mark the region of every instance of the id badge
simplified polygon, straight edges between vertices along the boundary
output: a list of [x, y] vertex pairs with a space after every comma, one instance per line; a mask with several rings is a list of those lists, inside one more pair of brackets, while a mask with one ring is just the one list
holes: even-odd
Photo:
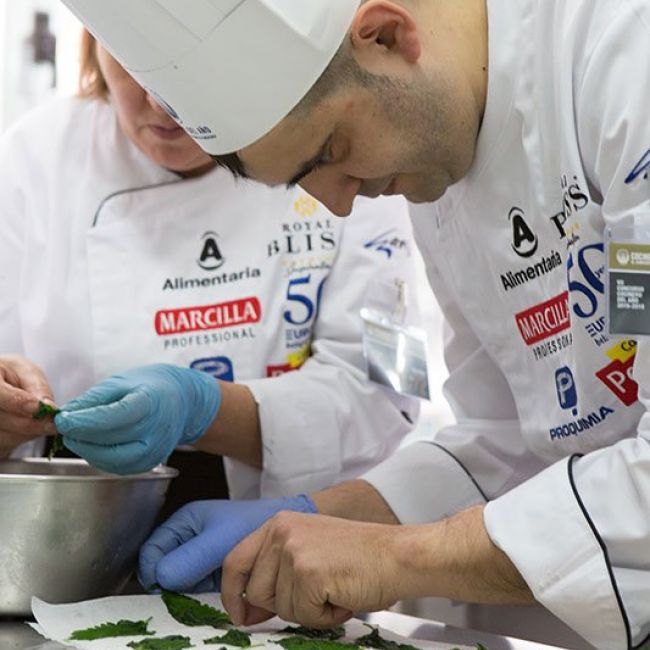
[[621, 225], [609, 228], [606, 233], [607, 246], [606, 250], [607, 270], [606, 288], [608, 329], [611, 336], [642, 337], [650, 337], [650, 226]]
[[426, 333], [421, 329], [403, 324], [406, 311], [406, 287], [403, 282], [397, 281], [392, 288], [393, 300], [393, 309], [387, 309], [387, 300], [373, 301], [371, 292], [368, 300], [369, 304], [361, 309], [361, 315], [363, 322], [363, 346], [368, 378], [374, 382], [390, 388], [398, 393], [429, 400], [430, 396]]

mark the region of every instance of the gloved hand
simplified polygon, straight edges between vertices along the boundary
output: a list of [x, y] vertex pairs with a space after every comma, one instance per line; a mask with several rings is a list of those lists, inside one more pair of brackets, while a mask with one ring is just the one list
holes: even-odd
[[76, 399], [64, 405], [61, 412], [55, 417], [55, 425], [64, 438], [65, 446], [101, 470], [119, 474], [132, 474], [148, 471], [166, 459], [178, 445], [193, 443], [203, 435], [217, 415], [221, 401], [220, 385], [214, 378], [200, 371], [167, 364], [156, 364], [130, 370], [113, 376], [95, 386]]
[[210, 500], [193, 502], [182, 507], [163, 524], [156, 529], [140, 549], [138, 577], [144, 588], [150, 588], [157, 584], [166, 589], [183, 592], [194, 591], [199, 592], [218, 591], [220, 587], [220, 567], [231, 549], [279, 511], [291, 511], [307, 513], [318, 513], [315, 504], [306, 494], [293, 497], [256, 500]]

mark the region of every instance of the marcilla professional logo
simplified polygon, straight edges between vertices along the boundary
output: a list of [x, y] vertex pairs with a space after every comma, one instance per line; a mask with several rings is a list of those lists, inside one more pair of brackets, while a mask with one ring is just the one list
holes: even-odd
[[261, 306], [259, 301], [255, 296], [225, 303], [168, 310], [160, 310], [155, 315], [155, 330], [159, 336], [165, 336], [200, 331], [213, 330], [240, 326], [259, 322], [261, 318]]
[[563, 293], [547, 301], [515, 315], [517, 325], [526, 344], [530, 346], [570, 328], [571, 324], [569, 306], [568, 291]]
[[199, 258], [197, 261], [198, 265], [203, 269], [207, 271], [213, 271], [219, 268], [224, 264], [225, 260], [222, 255], [217, 242], [218, 235], [211, 231], [207, 231], [202, 237], [203, 244]]
[[219, 357], [204, 358], [193, 361], [190, 366], [192, 368], [206, 373], [217, 379], [230, 382], [234, 381], [234, 370], [232, 362], [228, 357], [219, 356]]
[[523, 211], [517, 207], [513, 207], [510, 211], [508, 217], [511, 223], [512, 229], [512, 250], [519, 256], [523, 258], [528, 258], [536, 253], [538, 246], [538, 240], [537, 236], [531, 229], [526, 222]]
[[556, 389], [559, 403], [562, 409], [567, 410], [571, 410], [573, 415], [577, 416], [578, 412], [577, 408], [577, 393], [574, 379], [572, 371], [567, 366], [556, 370], [555, 377]]

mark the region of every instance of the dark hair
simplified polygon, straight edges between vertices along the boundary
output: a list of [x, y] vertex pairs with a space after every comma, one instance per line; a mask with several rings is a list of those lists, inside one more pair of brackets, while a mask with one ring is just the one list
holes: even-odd
[[[369, 87], [376, 85], [377, 77], [367, 72], [360, 67], [353, 55], [350, 40], [346, 38], [324, 71], [302, 100], [290, 112], [287, 117], [304, 116], [322, 101], [343, 86], [358, 85]], [[237, 178], [247, 178], [248, 176], [244, 165], [236, 152], [227, 154], [211, 156], [217, 165], [226, 168]]]

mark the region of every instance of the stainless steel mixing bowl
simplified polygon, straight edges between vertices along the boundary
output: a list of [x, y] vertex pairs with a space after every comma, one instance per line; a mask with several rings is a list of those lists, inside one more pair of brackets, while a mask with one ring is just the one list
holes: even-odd
[[27, 459], [18, 461], [0, 461], [0, 616], [21, 616], [31, 614], [30, 599], [34, 595], [53, 603], [71, 602], [115, 594], [123, 589], [135, 566], [139, 548], [151, 531], [171, 480], [178, 473], [174, 469], [161, 467], [145, 474], [123, 477], [102, 473], [81, 460], [63, 459]]

